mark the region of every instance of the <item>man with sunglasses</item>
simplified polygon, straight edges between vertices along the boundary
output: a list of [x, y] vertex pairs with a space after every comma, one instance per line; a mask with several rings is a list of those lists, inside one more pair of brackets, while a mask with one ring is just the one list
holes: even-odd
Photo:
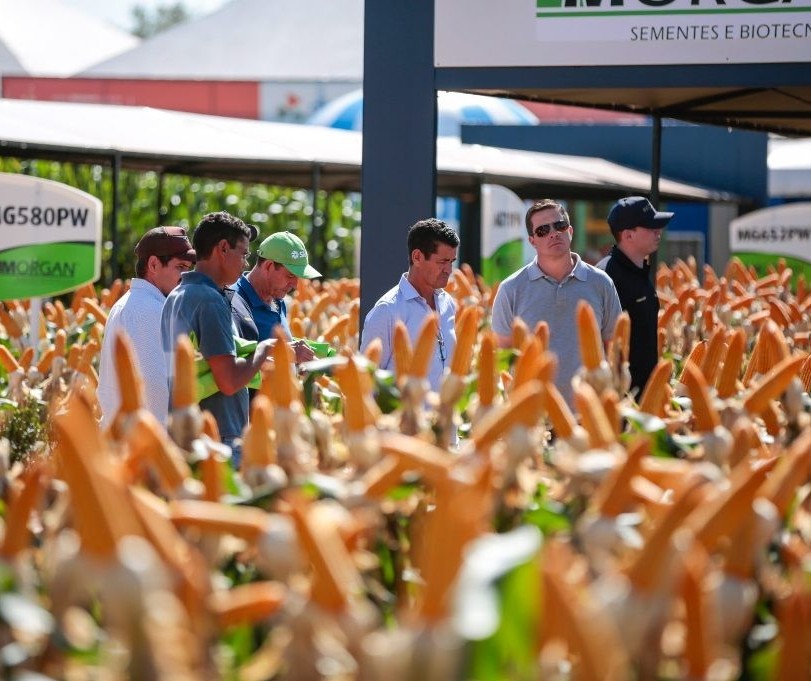
[[98, 398], [102, 413], [101, 427], [109, 427], [119, 411], [121, 398], [115, 366], [115, 338], [120, 333], [126, 333], [131, 340], [143, 382], [146, 406], [162, 424], [167, 422], [169, 396], [166, 366], [159, 345], [161, 326], [161, 312], [166, 296], [179, 284], [182, 273], [187, 272], [195, 263], [196, 255], [183, 227], [161, 226], [147, 231], [138, 242], [134, 250], [136, 257], [136, 276], [131, 280], [130, 288], [112, 307], [108, 316], [100, 354]]
[[571, 251], [573, 229], [564, 206], [551, 199], [544, 199], [533, 204], [526, 213], [525, 220], [529, 241], [537, 254], [530, 263], [508, 277], [500, 285], [493, 304], [491, 325], [498, 338], [501, 347], [510, 347], [512, 343], [512, 325], [515, 318], [521, 318], [532, 331], [540, 321], [546, 321], [550, 332], [549, 349], [557, 355], [558, 365], [555, 383], [568, 403], [572, 403], [572, 379], [582, 363], [580, 355], [576, 311], [578, 300], [586, 300], [594, 311], [604, 343], [608, 341], [613, 333], [616, 321], [621, 312], [620, 302], [613, 282], [604, 272], [584, 262], [577, 253]]
[[597, 263], [597, 267], [605, 270], [616, 286], [623, 310], [627, 310], [631, 323], [629, 358], [631, 387], [639, 396], [659, 358], [657, 329], [659, 306], [659, 300], [651, 278], [649, 257], [657, 251], [663, 231], [675, 213], [656, 211], [648, 199], [640, 196], [621, 198], [610, 210], [607, 220], [616, 242], [608, 256]]
[[252, 355], [246, 358], [237, 357], [235, 339], [237, 334], [225, 288], [239, 277], [250, 256], [249, 244], [259, 235], [257, 229], [224, 211], [204, 215], [193, 232], [192, 240], [197, 256], [195, 271], [183, 274], [180, 285], [168, 296], [163, 308], [161, 324], [163, 348], [169, 370], [169, 377], [173, 376], [174, 357], [178, 336], [187, 334], [209, 365], [219, 391], [200, 401], [200, 407], [210, 411], [215, 418], [223, 442], [231, 447], [233, 452], [232, 464], [238, 468], [241, 457], [240, 437], [249, 419], [249, 410], [247, 385], [269, 356], [272, 341], [261, 341]]

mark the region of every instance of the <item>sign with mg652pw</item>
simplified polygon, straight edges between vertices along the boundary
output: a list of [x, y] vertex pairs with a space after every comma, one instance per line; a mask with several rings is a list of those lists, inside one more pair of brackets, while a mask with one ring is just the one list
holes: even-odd
[[71, 291], [100, 277], [100, 253], [102, 224], [102, 204], [100, 200], [80, 190], [55, 182], [23, 175], [0, 173], [0, 300], [49, 296]]
[[769, 265], [774, 265], [778, 258], [783, 258], [796, 275], [804, 271], [807, 279], [811, 274], [811, 202], [803, 202], [776, 206], [749, 213], [732, 221], [730, 225], [730, 251], [748, 265], [753, 265], [764, 274]]

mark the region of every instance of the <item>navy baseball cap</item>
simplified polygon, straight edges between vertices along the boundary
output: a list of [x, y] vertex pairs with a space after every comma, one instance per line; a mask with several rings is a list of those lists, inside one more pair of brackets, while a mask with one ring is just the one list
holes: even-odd
[[615, 232], [640, 227], [651, 229], [664, 229], [675, 214], [673, 212], [657, 211], [646, 197], [634, 196], [620, 199], [612, 208], [607, 219], [610, 229]]

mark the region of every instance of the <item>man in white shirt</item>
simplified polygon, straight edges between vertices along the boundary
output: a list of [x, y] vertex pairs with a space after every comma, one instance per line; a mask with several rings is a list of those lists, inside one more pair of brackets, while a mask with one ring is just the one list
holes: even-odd
[[366, 316], [361, 339], [361, 353], [365, 350], [373, 339], [380, 338], [383, 346], [379, 366], [383, 369], [394, 369], [393, 344], [394, 327], [397, 320], [402, 320], [408, 331], [412, 344], [416, 342], [426, 316], [433, 312], [437, 312], [439, 324], [436, 346], [428, 374], [428, 380], [432, 390], [439, 391], [444, 370], [448, 366], [456, 344], [455, 325], [455, 306], [452, 296], [443, 290], [447, 284], [457, 256], [459, 238], [455, 231], [440, 219], [428, 218], [417, 222], [408, 230], [407, 245], [409, 256], [409, 270], [402, 275], [398, 284], [382, 296]]
[[125, 331], [132, 341], [145, 388], [146, 407], [165, 425], [168, 417], [169, 401], [169, 384], [164, 356], [161, 344], [161, 312], [165, 298], [180, 283], [181, 273], [189, 271], [196, 261], [196, 254], [183, 227], [161, 226], [149, 230], [136, 245], [136, 277], [131, 282], [130, 290], [113, 305], [107, 320], [100, 356], [98, 397], [102, 412], [102, 427], [109, 427], [118, 411], [121, 401], [114, 361], [114, 347], [116, 335]]

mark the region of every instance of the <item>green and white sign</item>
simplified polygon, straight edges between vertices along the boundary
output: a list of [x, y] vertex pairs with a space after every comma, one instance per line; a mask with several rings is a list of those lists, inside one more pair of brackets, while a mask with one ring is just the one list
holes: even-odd
[[23, 175], [0, 173], [0, 300], [30, 298], [54, 295], [70, 291], [99, 278], [101, 262], [102, 204], [100, 200], [80, 190], [55, 182]]
[[730, 251], [748, 265], [753, 265], [761, 272], [765, 272], [769, 265], [774, 265], [778, 258], [784, 258], [787, 264], [797, 274], [804, 272], [807, 279], [811, 278], [811, 202], [801, 202], [782, 205], [752, 212], [730, 222]]
[[435, 67], [578, 66], [660, 64], [727, 64], [811, 62], [811, 0], [499, 0], [435, 0]]
[[481, 189], [481, 259], [482, 277], [489, 284], [502, 280], [525, 264], [524, 243], [527, 239], [524, 223], [525, 207], [523, 201], [512, 191], [502, 186], [485, 184]]

